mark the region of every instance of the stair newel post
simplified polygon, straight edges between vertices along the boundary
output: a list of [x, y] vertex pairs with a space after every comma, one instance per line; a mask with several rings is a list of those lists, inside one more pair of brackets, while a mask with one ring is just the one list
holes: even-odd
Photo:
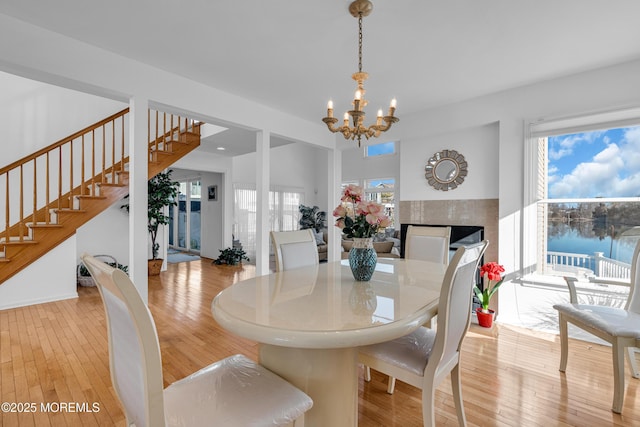
[[[85, 142], [84, 133], [81, 137], [81, 161], [80, 159], [81, 167], [81, 178], [80, 195], [84, 195], [85, 170]], [[73, 185], [69, 186], [72, 190], [73, 186]]]
[[70, 171], [69, 176], [70, 177], [69, 182], [70, 187], [69, 192], [68, 202], [70, 208], [73, 208], [73, 163], [74, 155], [73, 144], [73, 140], [74, 139], [70, 140], [70, 152], [69, 156], [70, 158], [69, 163], [70, 161], [69, 167]]
[[45, 212], [44, 219], [46, 224], [50, 224], [50, 213], [49, 208], [50, 196], [49, 191], [50, 193], [50, 182], [49, 178], [50, 170], [50, 164], [49, 151], [47, 151], [46, 154], [45, 178]]
[[23, 166], [21, 163], [19, 171], [19, 181], [20, 185], [19, 186], [20, 190], [19, 203], [19, 240], [22, 241], [23, 239], [23, 230], [22, 226], [23, 222], [22, 218], [24, 217], [24, 197], [23, 170]]
[[[125, 128], [124, 115], [121, 116], [122, 121], [121, 128], [121, 171], [124, 172], [124, 163], [125, 153]], [[115, 120], [114, 122], [114, 134], [115, 132]]]
[[58, 147], [58, 154], [59, 152], [58, 159], [58, 187], [57, 208], [59, 209], [61, 208], [62, 192], [62, 146]]
[[9, 192], [10, 188], [9, 181], [9, 172], [8, 170], [5, 174], [6, 178], [5, 201], [5, 206], [6, 204], [5, 211], [5, 238], [7, 242], [8, 240], [8, 236], [10, 224], [10, 201]]
[[[90, 195], [95, 195], [95, 175], [96, 177], [95, 164], [95, 143], [96, 145], [95, 136], [95, 128], [92, 132], [91, 153], [92, 163], [91, 184], [91, 190]], [[83, 184], [83, 188], [84, 186], [84, 178], [82, 182]]]
[[37, 158], [33, 158], [33, 204], [32, 219], [32, 223], [35, 225], [37, 222], [36, 216], [37, 206]]

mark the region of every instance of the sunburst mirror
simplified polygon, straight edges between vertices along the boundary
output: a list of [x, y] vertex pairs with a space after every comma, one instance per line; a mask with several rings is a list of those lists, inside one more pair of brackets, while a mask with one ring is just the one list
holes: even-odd
[[463, 155], [454, 150], [442, 150], [434, 154], [428, 161], [425, 167], [425, 177], [427, 181], [434, 189], [444, 191], [452, 190], [461, 185], [467, 175], [467, 163]]

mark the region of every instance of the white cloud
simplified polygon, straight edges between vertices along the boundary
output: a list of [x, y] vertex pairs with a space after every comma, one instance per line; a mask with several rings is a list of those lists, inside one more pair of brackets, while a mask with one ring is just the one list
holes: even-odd
[[569, 135], [562, 137], [557, 137], [553, 138], [554, 143], [549, 146], [549, 158], [552, 160], [558, 160], [566, 156], [572, 155], [575, 146], [584, 143], [589, 144], [601, 136], [604, 131], [594, 131]]
[[[549, 191], [551, 197], [560, 198], [617, 197], [640, 196], [640, 127], [626, 129], [621, 140], [613, 144], [608, 137], [602, 140], [609, 143], [604, 149], [593, 156], [592, 161], [578, 164], [572, 172], [561, 177], [551, 174], [557, 172], [557, 169], [549, 168]], [[573, 142], [568, 141], [566, 146], [574, 146], [580, 138], [575, 138]]]

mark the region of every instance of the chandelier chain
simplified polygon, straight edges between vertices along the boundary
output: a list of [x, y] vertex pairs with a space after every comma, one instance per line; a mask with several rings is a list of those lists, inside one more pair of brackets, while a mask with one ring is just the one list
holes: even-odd
[[362, 13], [359, 13], [359, 17], [358, 21], [359, 25], [359, 50], [358, 54], [359, 64], [359, 72], [362, 72], [362, 51], [363, 39], [362, 22], [363, 20]]

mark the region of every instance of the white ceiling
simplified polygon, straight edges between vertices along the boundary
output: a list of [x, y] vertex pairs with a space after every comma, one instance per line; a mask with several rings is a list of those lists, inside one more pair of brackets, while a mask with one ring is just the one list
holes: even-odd
[[[349, 105], [356, 85], [349, 76], [357, 70], [357, 20], [348, 13], [349, 0], [306, 1], [302, 0], [116, 0], [93, 2], [82, 0], [47, 1], [35, 0], [1, 0], [0, 12], [48, 29], [313, 121], [319, 121], [326, 113], [326, 101], [332, 98], [338, 117]], [[640, 0], [373, 0], [374, 12], [364, 20], [364, 43], [363, 68], [371, 75], [365, 86], [371, 117], [380, 108], [386, 109], [392, 96], [398, 99], [398, 116], [503, 90], [640, 58]]]

